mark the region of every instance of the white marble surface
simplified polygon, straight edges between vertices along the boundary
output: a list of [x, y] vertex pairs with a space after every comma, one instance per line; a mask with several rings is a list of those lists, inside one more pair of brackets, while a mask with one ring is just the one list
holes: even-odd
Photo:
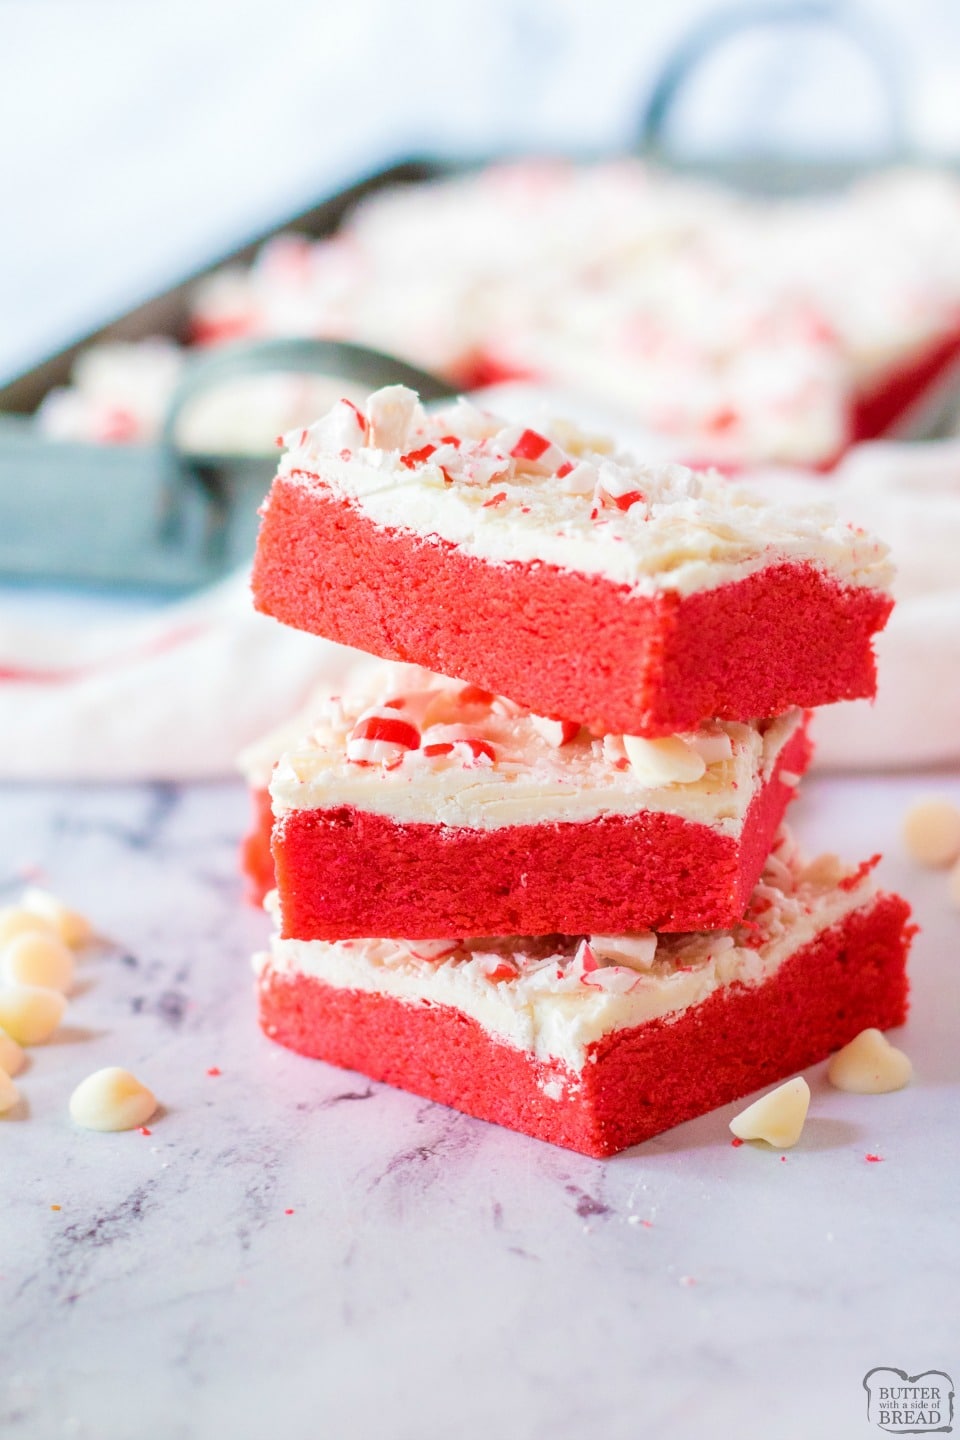
[[[786, 1156], [730, 1145], [728, 1107], [603, 1164], [555, 1149], [274, 1048], [255, 1030], [248, 955], [265, 934], [264, 918], [241, 905], [234, 852], [246, 813], [240, 786], [3, 790], [0, 874], [9, 895], [23, 867], [41, 866], [53, 888], [88, 911], [117, 945], [84, 961], [81, 987], [60, 1040], [35, 1052], [21, 1080], [25, 1109], [0, 1124], [0, 1434], [12, 1440], [167, 1440], [482, 1437], [763, 1437], [768, 1440], [869, 1436], [862, 1376], [875, 1365], [960, 1372], [956, 1255], [959, 912], [949, 909], [943, 875], [919, 873], [898, 853], [897, 826], [908, 796], [933, 787], [960, 796], [957, 776], [810, 781], [794, 815], [805, 842], [859, 856], [884, 847], [883, 880], [908, 894], [925, 929], [914, 947], [914, 1012], [901, 1040], [915, 1060], [917, 1082], [893, 1097], [852, 1097], [830, 1091], [815, 1068], [811, 1117], [800, 1146]], [[148, 1136], [77, 1133], [65, 1113], [71, 1086], [105, 1063], [128, 1064], [155, 1088], [166, 1106]]]

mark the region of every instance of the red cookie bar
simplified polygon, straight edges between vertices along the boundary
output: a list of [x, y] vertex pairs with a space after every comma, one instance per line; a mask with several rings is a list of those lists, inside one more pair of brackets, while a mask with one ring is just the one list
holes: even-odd
[[273, 821], [271, 796], [267, 788], [253, 787], [250, 792], [252, 814], [249, 830], [241, 842], [240, 857], [241, 869], [246, 881], [246, 899], [255, 906], [261, 904], [270, 890], [275, 887], [275, 870], [271, 846], [271, 837]]
[[286, 623], [387, 658], [411, 661], [507, 696], [538, 714], [567, 718], [602, 732], [657, 736], [695, 728], [704, 718], [743, 719], [875, 694], [872, 640], [892, 608], [886, 547], [837, 520], [827, 505], [784, 507], [711, 474], [699, 475], [678, 465], [642, 466], [562, 424], [541, 431], [509, 425], [464, 403], [426, 417], [412, 392], [393, 386], [372, 396], [365, 414], [343, 401], [313, 427], [293, 434], [264, 509], [252, 583], [257, 607]]
[[875, 892], [864, 871], [846, 871], [830, 856], [804, 869], [785, 844], [771, 860], [742, 923], [729, 931], [679, 936], [636, 936], [406, 943], [381, 940], [325, 942], [274, 939], [271, 953], [258, 958], [261, 1024], [267, 1035], [294, 1050], [360, 1072], [476, 1116], [594, 1156], [605, 1157], [817, 1062], [868, 1026], [887, 1028], [903, 1022], [907, 1005], [906, 955], [912, 932], [907, 904], [897, 896]]
[[541, 934], [656, 928], [675, 932], [733, 924], [742, 914], [811, 752], [801, 711], [759, 724], [715, 723], [693, 734], [654, 740], [609, 735], [597, 740], [579, 726], [533, 716], [498, 696], [416, 670], [385, 667], [379, 682], [357, 699], [329, 702], [306, 739], [286, 748], [273, 773], [273, 847], [283, 935], [303, 940], [370, 936], [425, 938], [480, 934]]

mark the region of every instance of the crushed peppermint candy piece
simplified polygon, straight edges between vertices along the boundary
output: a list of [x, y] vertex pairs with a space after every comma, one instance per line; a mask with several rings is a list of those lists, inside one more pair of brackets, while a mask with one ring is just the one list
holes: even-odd
[[400, 717], [396, 709], [388, 706], [370, 708], [361, 715], [348, 736], [346, 746], [347, 760], [360, 764], [385, 763], [402, 759], [405, 754], [418, 748], [420, 744], [420, 733], [414, 724]]
[[617, 769], [627, 769], [630, 763], [624, 744], [624, 737], [612, 734], [603, 735], [601, 746], [603, 758]]
[[372, 447], [393, 451], [405, 451], [418, 407], [416, 395], [406, 387], [396, 385], [382, 388], [370, 396], [367, 405], [369, 439], [368, 444]]
[[426, 463], [434, 454], [437, 448], [435, 445], [428, 443], [421, 447], [401, 455], [400, 460], [401, 465], [408, 469], [413, 469]]
[[415, 958], [425, 961], [435, 961], [443, 959], [455, 953], [459, 948], [461, 942], [457, 939], [441, 939], [431, 940], [426, 939], [413, 941], [403, 941]]
[[452, 757], [467, 765], [495, 764], [497, 758], [495, 748], [489, 741], [474, 734], [464, 725], [433, 725], [425, 738], [421, 753], [428, 759]]
[[638, 971], [649, 971], [656, 957], [658, 938], [656, 934], [651, 932], [617, 936], [591, 935], [588, 940], [592, 951], [604, 961]]
[[581, 726], [575, 722], [563, 720], [556, 720], [530, 714], [530, 722], [534, 730], [550, 745], [554, 748], [560, 748], [576, 739], [580, 732]]
[[497, 445], [514, 460], [518, 472], [546, 476], [554, 473], [567, 459], [563, 451], [547, 437], [529, 428], [509, 427], [496, 436]]
[[[306, 447], [309, 452], [339, 454], [362, 446], [366, 443], [368, 426], [366, 419], [352, 402], [341, 398], [329, 412], [308, 429]], [[298, 430], [284, 437], [285, 444], [290, 448], [301, 448], [301, 438], [302, 432]]]
[[578, 968], [582, 974], [588, 974], [599, 969], [599, 963], [588, 941], [585, 939], [580, 942], [572, 963], [573, 968]]

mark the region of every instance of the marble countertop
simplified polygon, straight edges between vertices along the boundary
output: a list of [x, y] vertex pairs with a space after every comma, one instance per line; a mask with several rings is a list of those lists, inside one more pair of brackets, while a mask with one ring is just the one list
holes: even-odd
[[[63, 1033], [33, 1056], [20, 1081], [27, 1111], [2, 1122], [0, 1261], [0, 1433], [11, 1440], [137, 1440], [482, 1437], [761, 1437], [782, 1440], [870, 1435], [862, 1378], [875, 1365], [960, 1372], [956, 1253], [959, 912], [950, 908], [943, 875], [917, 871], [901, 854], [896, 831], [907, 799], [931, 788], [960, 797], [959, 776], [809, 780], [793, 822], [806, 844], [860, 857], [885, 848], [881, 879], [909, 896], [924, 927], [913, 952], [914, 1011], [900, 1041], [915, 1060], [915, 1084], [892, 1097], [856, 1097], [831, 1091], [816, 1067], [810, 1120], [800, 1145], [786, 1156], [729, 1144], [730, 1106], [601, 1164], [281, 1051], [256, 1031], [249, 957], [266, 935], [265, 917], [242, 905], [234, 858], [247, 804], [239, 785], [4, 788], [0, 872], [7, 897], [38, 867], [49, 886], [86, 911], [115, 944], [87, 958]], [[132, 1067], [164, 1102], [149, 1134], [91, 1135], [72, 1128], [65, 1105], [75, 1082], [110, 1062]]]

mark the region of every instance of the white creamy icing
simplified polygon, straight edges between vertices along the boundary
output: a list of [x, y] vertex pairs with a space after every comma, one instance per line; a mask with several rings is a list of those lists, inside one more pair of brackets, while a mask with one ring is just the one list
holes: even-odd
[[[715, 722], [675, 742], [704, 768], [698, 778], [671, 782], [631, 763], [617, 737], [594, 738], [584, 728], [561, 747], [545, 737], [541, 720], [502, 699], [413, 667], [385, 666], [370, 677], [362, 693], [316, 706], [308, 733], [279, 732], [272, 740], [271, 763], [276, 762], [270, 788], [277, 817], [296, 810], [351, 806], [402, 821], [486, 829], [507, 825], [589, 820], [604, 815], [667, 812], [731, 835], [738, 835], [751, 800], [772, 774], [780, 755], [802, 720], [797, 710], [767, 724]], [[360, 715], [375, 709], [413, 722], [420, 732], [419, 746], [383, 763], [357, 764], [348, 759], [348, 739]], [[486, 742], [493, 754], [475, 756], [463, 739]], [[428, 754], [430, 747], [453, 743], [450, 753]], [[256, 773], [268, 772], [266, 745]]]
[[[442, 1004], [462, 1011], [504, 1042], [575, 1072], [583, 1069], [589, 1047], [609, 1033], [661, 1017], [677, 1018], [724, 986], [763, 984], [794, 953], [851, 912], [871, 904], [876, 894], [870, 880], [824, 855], [806, 867], [784, 827], [742, 923], [726, 931], [647, 937], [640, 947], [631, 936], [628, 954], [616, 957], [616, 937], [599, 937], [585, 945], [581, 937], [505, 938], [425, 942], [371, 939], [335, 942], [272, 939], [270, 953], [255, 957], [254, 966], [262, 975], [305, 976], [339, 988], [391, 996], [415, 1004]], [[645, 965], [642, 951], [655, 939], [653, 958]]]
[[[304, 487], [325, 489], [349, 501], [377, 526], [450, 542], [466, 553], [491, 563], [542, 562], [604, 578], [647, 596], [666, 591], [684, 594], [717, 587], [781, 561], [810, 563], [847, 586], [886, 587], [893, 576], [886, 545], [840, 520], [829, 503], [786, 506], [712, 472], [700, 473], [674, 464], [644, 465], [564, 421], [526, 432], [464, 402], [425, 415], [412, 391], [390, 387], [371, 396], [366, 414], [344, 401], [312, 426], [287, 434], [279, 474]], [[389, 408], [391, 449], [376, 447], [377, 414]]]

